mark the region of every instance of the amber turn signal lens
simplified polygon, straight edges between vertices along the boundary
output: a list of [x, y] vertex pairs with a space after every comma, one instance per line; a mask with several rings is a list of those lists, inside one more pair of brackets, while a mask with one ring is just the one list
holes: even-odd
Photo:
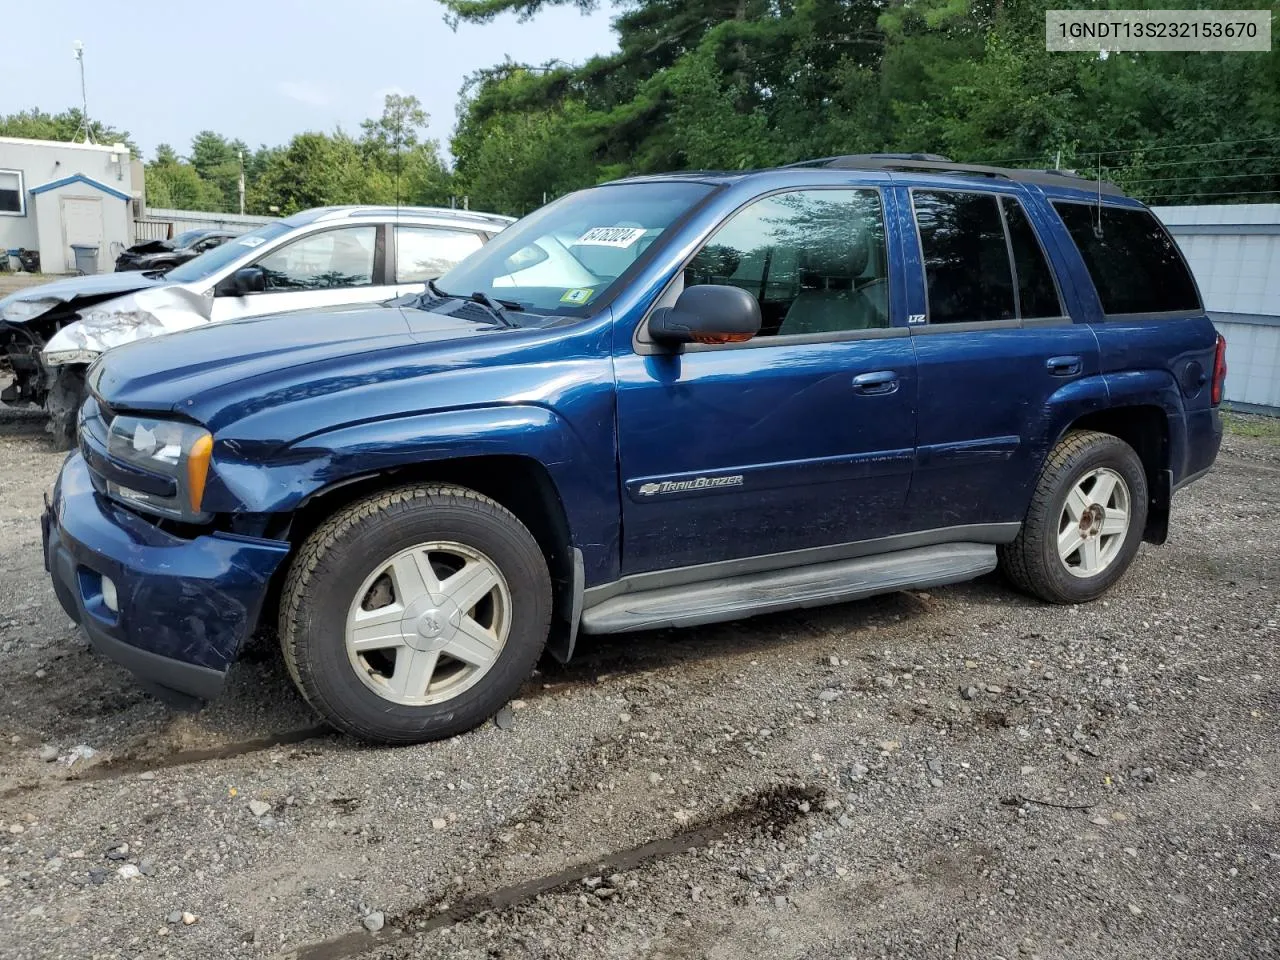
[[196, 513], [200, 512], [211, 456], [213, 443], [211, 435], [205, 434], [194, 442], [187, 458], [187, 479], [191, 510]]

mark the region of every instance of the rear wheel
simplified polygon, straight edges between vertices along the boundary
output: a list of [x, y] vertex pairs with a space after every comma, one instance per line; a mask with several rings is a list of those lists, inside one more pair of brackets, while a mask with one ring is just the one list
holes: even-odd
[[1137, 553], [1146, 521], [1149, 497], [1144, 466], [1134, 450], [1127, 443], [1109, 434], [1090, 431], [1072, 431], [1053, 449], [1042, 470], [1024, 524], [1016, 540], [1000, 549], [1001, 568], [1020, 589], [1053, 603], [1077, 603], [1095, 599], [1120, 579]]
[[279, 632], [286, 663], [304, 698], [334, 726], [367, 740], [404, 744], [452, 736], [480, 724], [512, 697], [533, 669], [546, 642], [551, 612], [551, 582], [537, 541], [510, 511], [470, 489], [426, 484], [390, 491], [347, 506], [310, 536], [291, 565], [282, 596]]

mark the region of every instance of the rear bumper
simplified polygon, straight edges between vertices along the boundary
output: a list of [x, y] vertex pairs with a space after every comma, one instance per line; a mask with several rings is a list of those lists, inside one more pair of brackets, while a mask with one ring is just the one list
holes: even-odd
[[[288, 553], [287, 543], [216, 534], [185, 539], [169, 534], [148, 521], [104, 499], [94, 490], [83, 458], [76, 452], [67, 459], [42, 518], [45, 563], [62, 607], [84, 630], [96, 650], [130, 670], [148, 686], [203, 699], [214, 697], [222, 688], [227, 671], [256, 624], [272, 575]], [[109, 578], [115, 586], [117, 611], [109, 609], [103, 595], [103, 578]]]

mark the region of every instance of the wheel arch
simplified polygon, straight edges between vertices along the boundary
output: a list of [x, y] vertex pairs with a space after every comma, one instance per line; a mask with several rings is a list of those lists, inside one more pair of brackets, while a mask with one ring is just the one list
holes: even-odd
[[[351, 503], [386, 490], [423, 483], [445, 483], [469, 488], [490, 498], [512, 512], [531, 533], [545, 556], [553, 584], [553, 635], [548, 647], [564, 660], [571, 656], [575, 605], [580, 602], [582, 587], [581, 561], [577, 557], [568, 513], [558, 486], [548, 468], [531, 455], [493, 453], [416, 462], [339, 480], [319, 489], [302, 500], [292, 514], [284, 535], [295, 550], [329, 517]], [[275, 600], [284, 577], [282, 571], [273, 592]]]
[[1147, 481], [1149, 501], [1147, 519], [1143, 532], [1143, 541], [1161, 544], [1167, 539], [1169, 511], [1172, 494], [1172, 434], [1169, 414], [1163, 406], [1152, 403], [1136, 403], [1086, 413], [1076, 418], [1061, 431], [1058, 442], [1072, 430], [1090, 430], [1116, 436], [1134, 449], [1143, 465]]

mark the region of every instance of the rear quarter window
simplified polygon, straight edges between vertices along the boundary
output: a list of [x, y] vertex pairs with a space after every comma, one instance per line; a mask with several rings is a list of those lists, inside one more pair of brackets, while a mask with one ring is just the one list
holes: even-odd
[[1154, 215], [1147, 210], [1055, 201], [1054, 206], [1079, 250], [1099, 296], [1104, 314], [1113, 315], [1197, 311], [1202, 309], [1193, 278], [1176, 244]]

